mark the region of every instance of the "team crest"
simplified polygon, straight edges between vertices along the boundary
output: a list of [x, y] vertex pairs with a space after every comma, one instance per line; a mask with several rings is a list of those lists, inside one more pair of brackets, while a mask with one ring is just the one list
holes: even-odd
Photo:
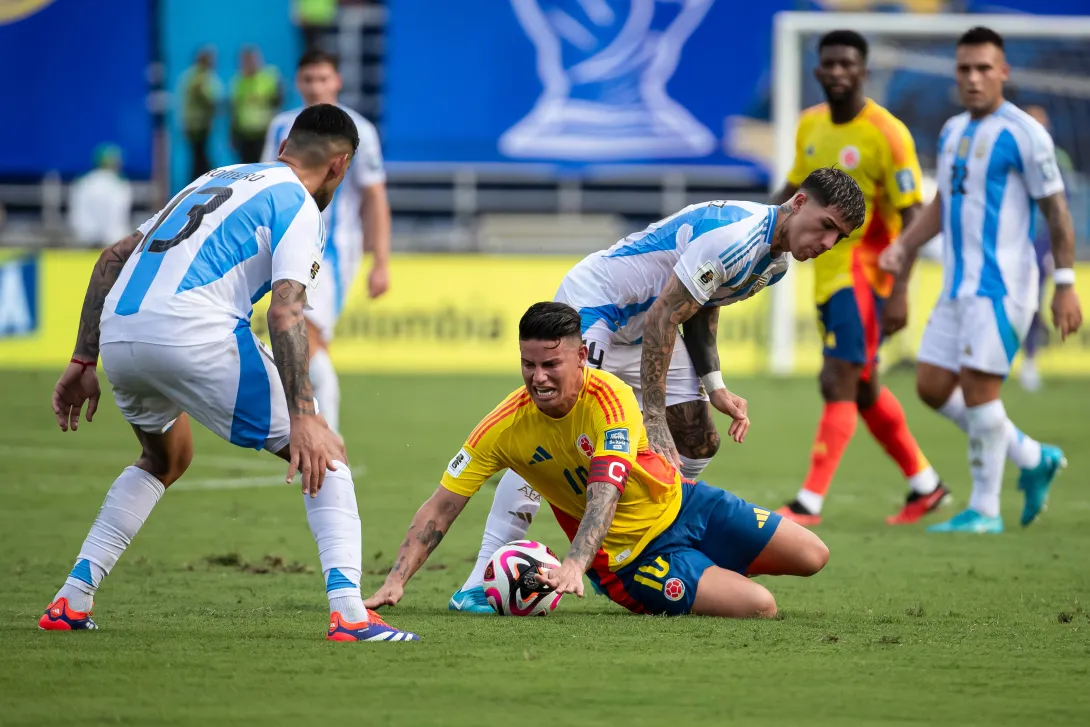
[[855, 169], [861, 161], [861, 157], [859, 149], [855, 146], [847, 146], [840, 150], [838, 158], [839, 164], [844, 168], [850, 170]]
[[981, 140], [977, 145], [974, 151], [974, 157], [978, 159], [983, 159], [986, 153], [985, 142]]
[[589, 436], [584, 433], [579, 436], [577, 440], [577, 446], [582, 452], [585, 455], [589, 458], [593, 456], [594, 452], [594, 446], [589, 437]]
[[663, 593], [666, 598], [671, 601], [677, 601], [684, 597], [685, 591], [685, 584], [678, 578], [674, 577], [667, 580], [663, 587]]

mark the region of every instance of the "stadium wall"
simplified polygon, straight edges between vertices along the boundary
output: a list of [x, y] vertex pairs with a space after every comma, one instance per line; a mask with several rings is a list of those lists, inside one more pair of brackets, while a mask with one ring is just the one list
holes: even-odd
[[[577, 259], [563, 256], [402, 255], [391, 260], [392, 291], [376, 302], [367, 299], [363, 275], [349, 293], [331, 354], [341, 372], [510, 373], [517, 364], [517, 323], [524, 309], [535, 301], [551, 299], [560, 281]], [[84, 293], [97, 253], [58, 250], [39, 252], [6, 251], [0, 257], [0, 369], [61, 369], [70, 358]], [[770, 295], [760, 295], [746, 303], [722, 309], [719, 331], [721, 359], [728, 376], [760, 374], [768, 370]], [[914, 278], [909, 330], [885, 345], [882, 362], [887, 366], [913, 359], [931, 306], [941, 289], [942, 270], [938, 264], [921, 262]], [[794, 365], [789, 369], [797, 374], [811, 374], [821, 367], [821, 346], [811, 304], [813, 279], [810, 265], [801, 265], [795, 280], [797, 342]], [[1065, 344], [1045, 347], [1038, 362], [1043, 374], [1090, 376], [1090, 330], [1085, 329]], [[1090, 302], [1090, 264], [1079, 265], [1079, 296]], [[260, 302], [253, 316], [254, 329], [265, 338], [265, 304]]]

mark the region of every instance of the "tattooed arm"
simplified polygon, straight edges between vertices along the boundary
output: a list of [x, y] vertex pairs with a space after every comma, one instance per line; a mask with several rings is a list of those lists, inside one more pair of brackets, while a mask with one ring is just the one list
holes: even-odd
[[676, 276], [672, 276], [649, 310], [646, 318], [642, 348], [641, 379], [643, 394], [643, 416], [650, 448], [662, 454], [680, 468], [680, 461], [666, 421], [666, 378], [676, 340], [678, 326], [687, 321], [699, 311], [701, 306]]
[[537, 580], [561, 594], [572, 593], [581, 598], [584, 593], [583, 576], [601, 547], [603, 541], [611, 526], [622, 490], [609, 482], [589, 482], [586, 492], [586, 508], [568, 553], [561, 566], [537, 575]]
[[[1065, 192], [1062, 191], [1038, 200], [1038, 204], [1047, 221], [1055, 269], [1072, 269], [1075, 261], [1075, 237], [1073, 223]], [[1056, 282], [1052, 302], [1053, 323], [1060, 332], [1062, 341], [1080, 328], [1082, 321], [1081, 307], [1073, 285], [1069, 282]]]
[[335, 462], [348, 463], [343, 443], [328, 427], [322, 418], [318, 416], [309, 375], [309, 355], [307, 326], [303, 313], [306, 302], [306, 287], [296, 280], [281, 279], [273, 282], [271, 301], [267, 316], [275, 363], [284, 389], [290, 421], [289, 466], [286, 479], [290, 484], [297, 470], [302, 472], [302, 492], [316, 497], [324, 481], [326, 470], [337, 470]]
[[469, 501], [468, 497], [455, 493], [440, 485], [435, 492], [420, 508], [415, 515], [399, 549], [395, 563], [388, 574], [382, 587], [365, 602], [367, 607], [374, 608], [385, 605], [395, 605], [402, 597], [405, 584], [425, 562], [442, 540], [451, 525]]
[[99, 355], [101, 315], [107, 295], [115, 283], [123, 267], [143, 237], [139, 231], [113, 244], [102, 252], [93, 270], [85, 296], [72, 361], [56, 383], [52, 398], [52, 408], [61, 431], [77, 430], [83, 403], [87, 403], [87, 420], [92, 422], [100, 396], [100, 387], [95, 369]]
[[682, 324], [682, 334], [685, 347], [693, 363], [694, 369], [699, 377], [720, 370], [720, 364], [717, 343], [717, 335], [719, 312], [719, 306], [701, 309], [690, 318]]

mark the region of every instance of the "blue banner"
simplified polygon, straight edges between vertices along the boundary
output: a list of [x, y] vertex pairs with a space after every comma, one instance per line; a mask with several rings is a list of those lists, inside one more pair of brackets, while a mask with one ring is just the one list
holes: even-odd
[[760, 165], [726, 153], [725, 136], [729, 116], [752, 115], [766, 97], [774, 13], [798, 5], [794, 1], [672, 0], [390, 0], [383, 150], [390, 162], [551, 163], [577, 173], [600, 164], [715, 165], [760, 183], [767, 173]]
[[0, 138], [7, 140], [0, 158], [0, 176], [38, 178], [53, 169], [70, 178], [93, 168], [95, 147], [106, 142], [118, 145], [124, 156], [124, 171], [133, 178], [149, 178], [151, 173], [153, 121], [147, 109], [148, 82], [147, 73], [151, 49], [150, 0], [111, 0], [107, 11], [101, 3], [84, 0], [29, 0], [19, 3], [0, 3], [0, 98], [5, 99], [0, 120]]

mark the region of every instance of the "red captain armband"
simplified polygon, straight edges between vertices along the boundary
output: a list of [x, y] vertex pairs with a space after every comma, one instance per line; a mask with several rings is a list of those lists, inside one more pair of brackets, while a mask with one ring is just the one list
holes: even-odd
[[631, 463], [621, 457], [613, 455], [602, 455], [591, 458], [587, 486], [596, 483], [604, 483], [614, 486], [623, 494], [631, 467]]

